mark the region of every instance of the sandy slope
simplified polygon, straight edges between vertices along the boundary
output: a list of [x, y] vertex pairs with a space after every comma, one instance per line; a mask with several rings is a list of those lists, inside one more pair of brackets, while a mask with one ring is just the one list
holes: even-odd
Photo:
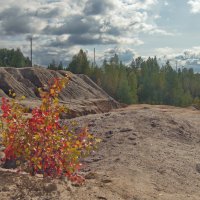
[[51, 80], [56, 77], [64, 77], [67, 73], [70, 78], [70, 81], [67, 87], [63, 89], [59, 95], [59, 99], [65, 104], [66, 104], [71, 112], [67, 114], [67, 117], [71, 117], [84, 115], [94, 113], [98, 113], [107, 112], [115, 108], [119, 108], [122, 106], [112, 98], [88, 77], [85, 75], [76, 75], [66, 71], [59, 71], [49, 70], [43, 67], [14, 68], [10, 67], [0, 67], [0, 97], [8, 97], [9, 93], [9, 90], [15, 92], [17, 97], [25, 96], [26, 100], [21, 103], [31, 109], [36, 105], [40, 104], [38, 91], [38, 87], [43, 87], [44, 85], [48, 85]]
[[197, 164], [200, 163], [200, 133], [199, 129], [200, 121], [200, 111], [164, 106], [135, 105], [108, 113], [92, 115], [76, 118], [80, 124], [88, 124], [91, 132], [103, 139], [98, 151], [84, 161], [86, 167], [83, 173], [86, 174], [86, 184], [81, 187], [70, 186], [70, 184], [60, 180], [51, 181], [42, 179], [37, 177], [30, 177], [26, 175], [21, 175], [10, 172], [0, 171], [0, 199], [62, 199], [87, 200], [91, 199], [114, 200], [120, 199], [129, 200], [151, 200], [155, 199], [162, 200], [200, 200], [200, 174], [197, 169]]

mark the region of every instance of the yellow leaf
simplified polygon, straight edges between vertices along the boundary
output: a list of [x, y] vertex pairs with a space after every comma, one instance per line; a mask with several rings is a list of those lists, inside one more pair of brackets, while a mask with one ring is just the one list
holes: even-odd
[[40, 136], [38, 135], [36, 135], [34, 136], [35, 140], [39, 140], [40, 138]]
[[25, 152], [28, 153], [29, 151], [28, 147], [27, 149], [26, 147]]
[[26, 99], [26, 97], [24, 96], [22, 96], [21, 99], [22, 100]]
[[58, 98], [55, 98], [54, 100], [54, 104], [55, 102], [56, 104], [60, 102], [59, 101]]
[[55, 94], [55, 90], [54, 89], [50, 89], [50, 93], [51, 95]]

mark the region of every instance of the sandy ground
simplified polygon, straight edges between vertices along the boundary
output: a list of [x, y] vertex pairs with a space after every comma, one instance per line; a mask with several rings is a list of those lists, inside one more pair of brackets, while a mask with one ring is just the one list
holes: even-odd
[[65, 180], [44, 180], [39, 177], [31, 177], [25, 174], [20, 174], [0, 169], [0, 200], [21, 199], [46, 200], [50, 199], [69, 200], [155, 200], [200, 200], [200, 194], [200, 158], [200, 112], [192, 108], [179, 108], [167, 106], [134, 105], [126, 108], [116, 110], [108, 113], [91, 115], [80, 117], [75, 119], [78, 123], [84, 125], [88, 124], [90, 131], [98, 137], [102, 139], [97, 152], [93, 153], [90, 157], [84, 160], [85, 168], [82, 173], [86, 176], [86, 181], [84, 185], [80, 187], [74, 186]]

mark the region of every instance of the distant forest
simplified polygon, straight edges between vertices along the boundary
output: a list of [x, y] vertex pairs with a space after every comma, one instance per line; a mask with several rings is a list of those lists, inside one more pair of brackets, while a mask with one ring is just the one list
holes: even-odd
[[76, 74], [86, 74], [95, 82], [101, 87], [111, 96], [120, 102], [128, 104], [138, 103], [157, 104], [162, 104], [179, 106], [183, 107], [191, 105], [193, 103], [198, 104], [200, 96], [200, 74], [194, 73], [193, 69], [188, 69], [186, 68], [174, 70], [168, 60], [164, 66], [159, 66], [156, 57], [145, 60], [140, 57], [136, 58], [132, 62], [129, 66], [124, 65], [119, 59], [117, 55], [114, 55], [109, 61], [105, 60], [101, 66], [93, 65], [88, 61], [86, 53], [80, 50], [80, 52], [72, 58], [72, 60], [66, 69]]
[[20, 49], [15, 49], [17, 50], [11, 49], [12, 50], [4, 49], [0, 49], [0, 66], [7, 67], [5, 66], [12, 67], [29, 67], [31, 66], [31, 62], [28, 57], [24, 57], [24, 56]]
[[[156, 104], [162, 104], [179, 106], [183, 107], [188, 106], [194, 103], [200, 105], [200, 73], [194, 73], [193, 69], [188, 69], [186, 68], [174, 70], [168, 60], [165, 65], [159, 67], [156, 57], [153, 58], [149, 57], [146, 61], [140, 57], [133, 60], [131, 64], [127, 66], [120, 61], [117, 55], [115, 55], [109, 60], [104, 60], [102, 66], [97, 66], [96, 64], [90, 63], [85, 52], [81, 49], [78, 54], [73, 56], [72, 60], [65, 69], [61, 61], [58, 65], [54, 60], [49, 64], [48, 69], [55, 70], [67, 70], [77, 74], [86, 74], [101, 87], [111, 96], [120, 102], [127, 104], [139, 103]], [[29, 58], [25, 58], [19, 49], [13, 50], [0, 49], [0, 66], [22, 67], [31, 65]]]

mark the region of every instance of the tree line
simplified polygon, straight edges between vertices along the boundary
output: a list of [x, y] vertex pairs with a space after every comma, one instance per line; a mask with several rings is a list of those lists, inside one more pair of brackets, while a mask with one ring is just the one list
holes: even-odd
[[189, 69], [185, 68], [174, 70], [168, 60], [163, 66], [159, 66], [158, 62], [156, 57], [153, 58], [149, 57], [146, 61], [140, 57], [133, 60], [129, 67], [121, 62], [116, 54], [108, 61], [104, 60], [102, 66], [99, 66], [92, 64], [88, 61], [86, 53], [81, 49], [78, 54], [73, 57], [67, 69], [68, 70], [76, 74], [86, 74], [95, 82], [101, 87], [111, 96], [117, 100], [123, 103], [129, 104], [136, 103], [159, 104], [173, 105], [178, 106], [188, 106], [195, 102], [199, 101], [200, 97], [200, 74], [194, 73], [193, 69]]
[[[101, 66], [90, 62], [87, 57], [87, 54], [81, 49], [78, 54], [74, 55], [71, 61], [67, 67], [64, 67], [62, 62], [56, 63], [54, 59], [48, 66], [47, 68], [53, 70], [67, 70], [77, 74], [86, 74], [101, 87], [111, 96], [120, 102], [128, 104], [138, 103], [157, 104], [162, 104], [180, 106], [188, 106], [195, 102], [200, 105], [200, 73], [194, 73], [193, 69], [182, 68], [177, 70], [173, 69], [168, 60], [163, 66], [159, 66], [156, 57], [152, 58], [150, 57], [146, 60], [140, 57], [133, 59], [130, 65], [126, 65], [121, 62], [116, 54], [109, 60], [104, 60]], [[24, 57], [20, 49], [14, 50], [0, 49], [0, 66], [22, 67], [31, 66], [31, 62], [28, 57]]]
[[19, 49], [14, 50], [16, 49], [10, 49], [12, 50], [6, 49], [0, 49], [0, 66], [3, 67], [18, 67], [16, 68], [25, 67], [29, 67], [31, 66], [31, 62], [29, 58], [24, 56], [20, 49], [18, 48]]

